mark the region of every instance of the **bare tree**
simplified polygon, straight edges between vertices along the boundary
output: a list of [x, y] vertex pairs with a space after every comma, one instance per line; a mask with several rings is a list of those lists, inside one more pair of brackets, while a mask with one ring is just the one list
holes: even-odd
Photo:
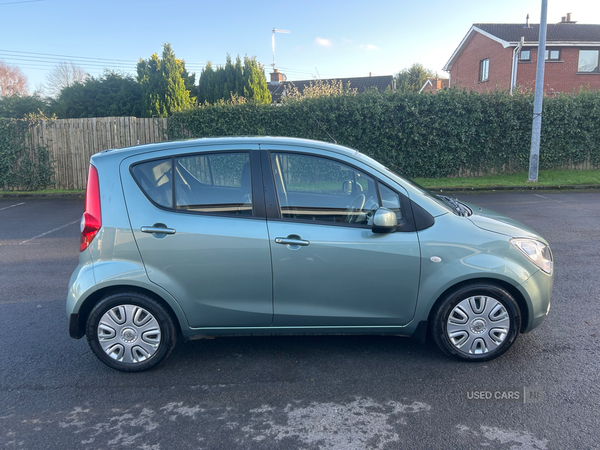
[[61, 62], [53, 68], [46, 78], [46, 82], [44, 86], [44, 91], [47, 96], [58, 98], [63, 88], [71, 86], [77, 83], [82, 83], [88, 75], [84, 70], [72, 62]]
[[0, 60], [0, 97], [6, 97], [14, 95], [27, 95], [28, 88], [27, 79], [18, 67], [9, 65]]

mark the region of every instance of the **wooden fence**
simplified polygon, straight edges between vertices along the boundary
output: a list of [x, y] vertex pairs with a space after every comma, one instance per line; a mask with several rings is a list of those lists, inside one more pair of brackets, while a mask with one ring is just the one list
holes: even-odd
[[109, 149], [113, 149], [149, 143], [160, 142], [167, 140], [167, 118], [148, 119], [131, 117], [108, 117], [102, 118], [68, 119], [42, 121], [30, 127], [26, 145], [32, 150], [37, 147], [44, 147], [49, 153], [54, 163], [55, 189], [85, 189], [90, 158], [94, 154]]

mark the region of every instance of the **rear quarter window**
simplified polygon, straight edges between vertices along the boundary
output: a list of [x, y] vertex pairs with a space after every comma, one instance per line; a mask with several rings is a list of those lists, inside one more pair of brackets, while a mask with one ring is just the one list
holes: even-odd
[[141, 189], [152, 201], [161, 206], [169, 208], [173, 208], [172, 175], [172, 159], [167, 159], [150, 161], [133, 166], [131, 170], [132, 175]]

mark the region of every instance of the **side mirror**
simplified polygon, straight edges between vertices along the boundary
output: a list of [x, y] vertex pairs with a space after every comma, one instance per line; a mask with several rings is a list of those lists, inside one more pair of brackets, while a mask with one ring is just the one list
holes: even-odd
[[390, 233], [396, 230], [397, 224], [397, 217], [395, 213], [387, 208], [381, 207], [375, 211], [373, 218], [373, 222], [372, 229], [373, 233]]
[[353, 181], [347, 180], [348, 181], [344, 181], [342, 187], [342, 192], [346, 195], [351, 195], [353, 191]]

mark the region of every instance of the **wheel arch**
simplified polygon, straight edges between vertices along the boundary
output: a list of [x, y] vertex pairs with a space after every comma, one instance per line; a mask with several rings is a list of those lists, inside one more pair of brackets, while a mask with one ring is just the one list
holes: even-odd
[[439, 295], [429, 312], [428, 317], [428, 323], [432, 324], [432, 317], [443, 302], [450, 294], [468, 285], [480, 282], [494, 284], [508, 292], [515, 300], [518, 306], [521, 317], [521, 324], [519, 332], [523, 332], [527, 327], [529, 319], [529, 309], [526, 301], [519, 289], [507, 281], [496, 278], [484, 277], [479, 278], [472, 278], [461, 281], [451, 286]]
[[72, 323], [70, 327], [72, 337], [78, 339], [82, 338], [85, 334], [86, 326], [89, 315], [96, 304], [103, 298], [109, 295], [121, 292], [133, 292], [149, 296], [163, 306], [170, 316], [175, 326], [177, 333], [182, 334], [182, 329], [180, 319], [169, 302], [155, 292], [151, 290], [138, 286], [132, 285], [111, 285], [99, 289], [91, 293], [83, 302], [80, 307], [76, 318], [77, 322], [76, 327]]

